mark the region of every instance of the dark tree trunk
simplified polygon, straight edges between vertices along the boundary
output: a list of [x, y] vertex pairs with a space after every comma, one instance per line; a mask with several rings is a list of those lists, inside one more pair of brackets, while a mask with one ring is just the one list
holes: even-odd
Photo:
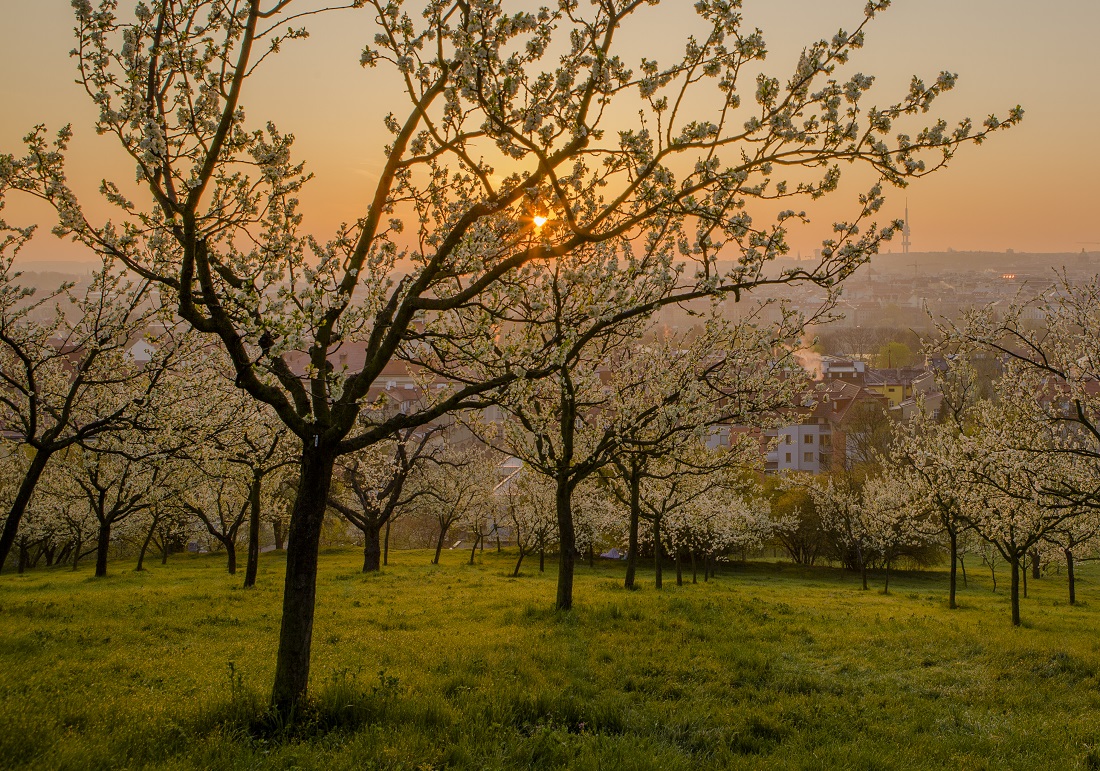
[[655, 589], [663, 589], [663, 583], [661, 551], [660, 517], [655, 517], [653, 525], [654, 558], [655, 580]]
[[475, 558], [479, 544], [482, 540], [480, 533], [475, 536], [473, 540], [473, 544], [469, 558], [468, 564], [472, 566], [475, 564]]
[[95, 577], [105, 577], [107, 574], [107, 564], [110, 542], [111, 520], [101, 520], [97, 538]]
[[249, 491], [249, 521], [248, 528], [249, 532], [244, 587], [249, 588], [254, 587], [257, 579], [260, 550], [259, 536], [260, 532], [261, 496], [262, 477], [254, 472]]
[[72, 567], [72, 571], [74, 572], [78, 569], [78, 565], [82, 554], [81, 555], [82, 540], [78, 538], [75, 542], [75, 547], [73, 552]]
[[1040, 557], [1038, 549], [1032, 550], [1030, 559], [1031, 565], [1031, 579], [1038, 580], [1041, 578]]
[[139, 572], [144, 570], [143, 563], [149, 546], [152, 540], [157, 524], [155, 519], [147, 534], [140, 548], [137, 563], [135, 568], [135, 572]]
[[559, 557], [556, 608], [560, 610], [568, 610], [572, 608], [574, 571], [576, 553], [574, 524], [571, 509], [571, 498], [572, 488], [568, 479], [558, 478], [556, 488], [556, 507], [559, 537]]
[[0, 571], [1, 571], [16, 540], [18, 529], [35, 488], [52, 453], [42, 450], [38, 450], [32, 459], [10, 508], [3, 529], [0, 533]]
[[968, 580], [966, 572], [965, 563], [965, 556], [960, 553], [959, 558], [959, 565], [962, 575], [964, 588], [968, 588]]
[[169, 538], [167, 534], [165, 534], [161, 546], [161, 564], [166, 565], [168, 560], [169, 550]]
[[683, 585], [682, 560], [682, 550], [677, 547], [675, 554], [676, 582], [678, 587]]
[[514, 568], [512, 575], [514, 577], [519, 577], [520, 568], [525, 556], [526, 556], [526, 553], [521, 547], [519, 551], [519, 556]]
[[379, 526], [363, 529], [364, 541], [364, 556], [362, 572], [364, 573], [380, 571], [381, 548], [380, 543], [381, 528]]
[[1065, 549], [1064, 552], [1067, 564], [1068, 587], [1069, 597], [1069, 605], [1076, 605], [1075, 588], [1074, 557], [1071, 549]]
[[594, 568], [595, 562], [595, 557], [594, 544], [590, 544], [588, 548], [588, 559], [590, 568]]
[[283, 719], [289, 721], [307, 693], [316, 592], [319, 545], [332, 476], [335, 453], [327, 448], [321, 450], [308, 446], [308, 441], [302, 455], [299, 484], [290, 522], [288, 535], [282, 618], [271, 704]]
[[956, 595], [957, 593], [958, 543], [958, 538], [957, 533], [953, 528], [949, 528], [950, 550], [950, 567], [949, 590], [949, 609], [957, 609]]
[[889, 588], [890, 570], [891, 564], [889, 558], [885, 564], [884, 594], [889, 594]]
[[692, 584], [697, 584], [697, 572], [696, 555], [696, 551], [697, 550], [693, 549], [689, 552], [690, 556], [692, 575]]
[[541, 573], [545, 572], [545, 548], [540, 545], [539, 554], [539, 572]]
[[386, 521], [383, 545], [383, 565], [388, 566], [388, 558], [390, 534], [390, 530], [391, 524], [389, 520]]
[[235, 575], [237, 568], [236, 545], [232, 538], [227, 538], [222, 542], [227, 552], [227, 571], [229, 575]]
[[273, 520], [273, 533], [275, 544], [275, 548], [280, 551], [284, 550], [286, 546], [286, 531], [284, 528], [283, 523], [279, 520]]
[[440, 531], [438, 537], [434, 556], [432, 560], [432, 564], [438, 565], [440, 560], [442, 550], [448, 529], [448, 526], [441, 525]]
[[1011, 588], [1010, 595], [1012, 622], [1013, 626], [1021, 626], [1020, 607], [1020, 587], [1021, 569], [1020, 560], [1018, 555], [1014, 555], [1010, 563], [1011, 567]]
[[703, 554], [704, 582], [709, 582], [711, 574], [711, 570], [710, 561], [711, 560], [709, 552]]
[[628, 547], [626, 563], [626, 576], [623, 584], [626, 589], [636, 589], [635, 582], [639, 548], [640, 500], [640, 478], [634, 465], [632, 465], [630, 480], [630, 501]]
[[25, 541], [20, 540], [18, 546], [17, 573], [20, 575], [24, 574], [29, 564], [29, 553]]
[[857, 554], [859, 561], [859, 565], [861, 574], [862, 590], [866, 591], [868, 589], [867, 570], [866, 561], [863, 554], [862, 549], [857, 549]]
[[1022, 594], [1024, 598], [1028, 598], [1028, 590], [1027, 579], [1028, 581], [1027, 570], [1028, 557], [1026, 551], [1021, 557], [1020, 571], [1022, 579]]

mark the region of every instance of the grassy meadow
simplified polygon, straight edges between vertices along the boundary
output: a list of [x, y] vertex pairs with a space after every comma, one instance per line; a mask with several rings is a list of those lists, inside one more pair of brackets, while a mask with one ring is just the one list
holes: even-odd
[[129, 562], [112, 563], [108, 579], [58, 568], [0, 577], [0, 766], [16, 768], [547, 769], [725, 769], [1100, 768], [1100, 568], [1083, 568], [1076, 607], [1066, 605], [1064, 578], [1053, 575], [1031, 583], [1020, 629], [1010, 627], [1006, 583], [994, 595], [987, 575], [972, 570], [958, 610], [947, 610], [945, 573], [899, 573], [891, 578], [891, 594], [881, 595], [881, 577], [864, 593], [855, 575], [828, 568], [801, 569], [784, 563], [730, 564], [709, 582], [652, 589], [651, 574], [641, 572], [642, 589], [629, 593], [621, 587], [621, 563], [578, 567], [575, 611], [554, 613], [554, 564], [541, 576], [534, 562], [518, 580], [509, 577], [513, 556], [486, 551], [469, 567], [466, 552], [445, 552], [442, 566], [431, 566], [429, 552], [397, 552], [382, 574], [363, 576], [357, 550], [325, 552], [314, 636], [311, 711], [290, 730], [262, 721], [279, 623], [282, 557], [265, 554], [258, 586], [250, 591], [224, 572], [224, 556], [181, 556], [137, 574]]

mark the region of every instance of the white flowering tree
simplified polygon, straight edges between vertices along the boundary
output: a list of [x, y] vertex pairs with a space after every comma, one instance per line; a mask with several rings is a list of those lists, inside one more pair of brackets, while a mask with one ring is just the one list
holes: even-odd
[[859, 523], [865, 533], [868, 548], [885, 570], [883, 594], [889, 593], [890, 570], [898, 558], [930, 543], [931, 538], [927, 522], [930, 514], [912, 473], [906, 469], [886, 468], [882, 474], [867, 481], [861, 492], [863, 512]]
[[329, 494], [329, 506], [363, 534], [364, 544], [363, 572], [375, 572], [381, 569], [382, 550], [381, 533], [403, 511], [431, 492], [425, 482], [426, 466], [436, 461], [445, 447], [441, 440], [442, 426], [403, 429], [395, 437], [342, 457], [338, 462], [337, 485]]
[[[294, 20], [320, 9], [306, 0], [146, 1], [121, 18], [114, 0], [76, 2], [79, 76], [99, 112], [95, 129], [116, 138], [135, 163], [146, 207], [110, 181], [102, 189], [120, 213], [113, 225], [92, 225], [77, 206], [58, 163], [29, 159], [44, 182], [25, 185], [57, 206], [63, 231], [124, 261], [175, 298], [179, 314], [202, 332], [217, 336], [231, 356], [240, 386], [275, 409], [302, 444], [299, 490], [290, 523], [285, 601], [272, 702], [285, 713], [306, 693], [316, 581], [316, 554], [335, 458], [463, 405], [522, 375], [510, 367], [444, 391], [424, 410], [361, 427], [358, 407], [386, 364], [416, 339], [441, 342], [432, 352], [445, 363], [451, 341], [434, 336], [434, 317], [481, 302], [486, 291], [539, 255], [562, 255], [586, 243], [624, 243], [642, 232], [697, 261], [701, 270], [688, 273], [689, 292], [739, 291], [765, 281], [766, 261], [786, 250], [785, 228], [803, 217], [789, 208], [773, 224], [757, 224], [745, 209], [749, 200], [817, 197], [836, 189], [842, 162], [863, 162], [887, 182], [899, 184], [945, 165], [957, 147], [1021, 118], [1018, 108], [1005, 120], [904, 126], [956, 82], [953, 74], [913, 82], [908, 92], [886, 107], [865, 109], [860, 102], [874, 81], [861, 73], [842, 80], [836, 72], [864, 42], [864, 27], [889, 1], [871, 0], [857, 29], [808, 45], [785, 78], [759, 76], [744, 103], [739, 78], [767, 54], [761, 33], [743, 29], [736, 5], [716, 0], [695, 3], [699, 26], [677, 61], [664, 65], [645, 59], [632, 69], [619, 53], [625, 21], [648, 10], [649, 0], [606, 0], [590, 7], [567, 1], [539, 10], [487, 0], [412, 3], [399, 0], [354, 0], [343, 12], [372, 16], [377, 31], [361, 56], [363, 66], [387, 69], [408, 98], [384, 119], [391, 134], [376, 187], [356, 220], [323, 242], [303, 237], [297, 194], [309, 175], [291, 156], [292, 136], [245, 117], [249, 83], [280, 48], [303, 35]], [[883, 203], [877, 184], [823, 246], [821, 261], [774, 280], [806, 279], [831, 286], [874, 251], [885, 232], [866, 223]], [[354, 340], [367, 346], [365, 364], [350, 373], [330, 364], [335, 349]], [[723, 246], [738, 260], [726, 276], [715, 270]], [[811, 171], [789, 183], [779, 175], [792, 165]], [[553, 227], [534, 234], [531, 217], [553, 217]], [[688, 114], [693, 104], [708, 104], [708, 115]], [[614, 114], [642, 115], [620, 127]], [[480, 332], [463, 342], [487, 347]]]
[[522, 467], [500, 482], [494, 493], [500, 507], [504, 507], [506, 519], [519, 554], [512, 575], [517, 578], [525, 557], [535, 552], [539, 554], [539, 572], [545, 571], [545, 555], [547, 550], [554, 546], [557, 528], [555, 487], [550, 479]]

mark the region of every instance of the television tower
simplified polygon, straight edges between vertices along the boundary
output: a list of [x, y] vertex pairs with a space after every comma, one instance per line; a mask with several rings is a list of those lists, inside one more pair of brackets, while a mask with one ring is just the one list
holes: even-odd
[[907, 199], [906, 200], [904, 222], [902, 230], [902, 244], [903, 254], [908, 255], [910, 251], [911, 240], [910, 239], [911, 232], [910, 230]]

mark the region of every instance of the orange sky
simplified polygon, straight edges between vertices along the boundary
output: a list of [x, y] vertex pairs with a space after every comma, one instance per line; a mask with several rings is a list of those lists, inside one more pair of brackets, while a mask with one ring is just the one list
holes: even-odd
[[[894, 6], [871, 26], [867, 46], [853, 62], [853, 70], [877, 75], [879, 102], [903, 91], [913, 73], [932, 80], [942, 68], [960, 73], [960, 86], [939, 102], [938, 112], [951, 122], [968, 114], [978, 123], [991, 111], [1003, 117], [1018, 102], [1027, 110], [1023, 124], [977, 148], [965, 147], [947, 171], [914, 183], [907, 191], [890, 191], [884, 218], [899, 216], [908, 198], [914, 250], [1100, 251], [1100, 196], [1094, 190], [1100, 174], [1100, 145], [1094, 140], [1100, 123], [1100, 1], [1063, 0], [1043, 6], [1024, 0], [895, 0]], [[311, 39], [288, 46], [246, 96], [245, 106], [255, 126], [270, 118], [297, 137], [297, 153], [317, 176], [303, 197], [309, 228], [320, 235], [341, 221], [361, 217], [385, 138], [380, 119], [390, 109], [401, 110], [384, 81], [385, 69], [362, 70], [357, 63], [362, 44], [372, 36], [369, 11], [355, 11], [310, 21]], [[0, 114], [0, 152], [17, 152], [19, 137], [40, 121], [53, 128], [70, 121], [76, 130], [69, 177], [92, 212], [106, 213], [90, 203], [103, 176], [129, 182], [134, 175], [108, 139], [96, 137], [91, 129], [92, 108], [82, 90], [74, 84], [70, 5], [60, 0], [2, 0], [0, 20], [7, 33], [0, 54], [4, 110]], [[805, 43], [859, 24], [865, 0], [744, 0], [746, 24], [762, 27], [771, 50], [764, 69], [785, 80]], [[645, 56], [668, 63], [686, 34], [692, 0], [666, 0], [627, 29], [630, 44], [621, 51], [629, 62]], [[834, 219], [845, 216], [862, 185], [853, 180], [813, 214], [814, 225], [790, 238], [793, 250], [809, 254]], [[27, 256], [37, 260], [79, 259], [82, 255], [42, 232]], [[34, 218], [49, 226], [47, 211], [9, 204], [5, 217], [21, 225]], [[538, 3], [506, 0], [505, 7], [534, 8]]]

